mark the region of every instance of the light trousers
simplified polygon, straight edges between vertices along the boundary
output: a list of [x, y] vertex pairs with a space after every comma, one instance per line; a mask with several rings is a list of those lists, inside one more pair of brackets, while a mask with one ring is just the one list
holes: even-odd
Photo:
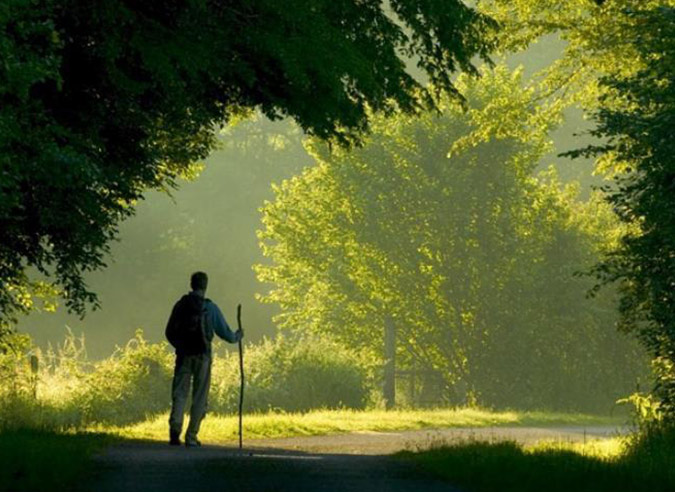
[[206, 413], [208, 395], [210, 386], [212, 357], [209, 353], [199, 355], [177, 355], [172, 386], [172, 408], [169, 420], [170, 432], [180, 436], [182, 431], [185, 409], [190, 391], [192, 385], [192, 399], [189, 422], [185, 437], [186, 442], [195, 441], [200, 428], [200, 424]]

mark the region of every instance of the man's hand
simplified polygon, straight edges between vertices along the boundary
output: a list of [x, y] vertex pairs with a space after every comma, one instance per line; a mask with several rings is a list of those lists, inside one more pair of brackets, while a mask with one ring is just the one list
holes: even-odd
[[242, 330], [241, 328], [237, 330], [236, 334], [238, 338], [237, 339], [238, 341], [243, 339], [244, 334], [243, 329]]

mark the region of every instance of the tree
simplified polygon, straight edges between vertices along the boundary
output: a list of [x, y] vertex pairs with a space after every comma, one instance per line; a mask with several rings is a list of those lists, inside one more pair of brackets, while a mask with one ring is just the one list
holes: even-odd
[[608, 141], [568, 154], [572, 156], [595, 156], [598, 170], [614, 181], [614, 185], [606, 188], [607, 198], [628, 234], [593, 270], [602, 285], [617, 283], [621, 292], [621, 328], [636, 334], [653, 358], [656, 380], [655, 393], [666, 415], [675, 415], [675, 318], [672, 314], [673, 258], [672, 175], [673, 77], [673, 0], [622, 0], [599, 2], [600, 7], [581, 0], [559, 3], [548, 0], [522, 1], [487, 0], [480, 7], [500, 22], [499, 44], [505, 49], [521, 48], [547, 34], [558, 33], [567, 43], [563, 57], [542, 74], [542, 85], [572, 101], [579, 101], [600, 125], [592, 135]]
[[675, 145], [673, 138], [675, 122], [675, 7], [662, 6], [654, 8], [646, 7], [625, 12], [633, 19], [634, 28], [626, 34], [646, 64], [637, 73], [630, 77], [611, 76], [601, 80], [611, 97], [625, 101], [620, 108], [605, 104], [603, 99], [596, 115], [598, 126], [594, 135], [606, 139], [607, 144], [588, 148], [575, 154], [599, 155], [624, 171], [615, 177], [615, 186], [607, 189], [607, 199], [629, 232], [594, 270], [600, 280], [606, 283], [617, 282], [621, 290], [621, 327], [637, 334], [653, 358], [657, 378], [656, 393], [665, 414], [671, 418], [675, 415], [675, 267]]
[[259, 278], [273, 285], [263, 300], [279, 304], [281, 328], [333, 334], [347, 343], [369, 348], [374, 358], [382, 358], [384, 318], [392, 316], [399, 330], [398, 357], [401, 365], [435, 371], [445, 382], [445, 397], [455, 404], [463, 399], [467, 389], [488, 405], [599, 409], [630, 390], [641, 361], [627, 342], [614, 336], [612, 299], [609, 293], [594, 305], [584, 298], [590, 280], [574, 277], [574, 272], [591, 266], [615, 229], [609, 208], [596, 198], [587, 204], [578, 201], [573, 187], [563, 188], [551, 174], [534, 177], [534, 168], [551, 147], [548, 134], [558, 121], [560, 107], [536, 101], [536, 91], [522, 88], [520, 75], [499, 67], [494, 72], [486, 71], [477, 82], [461, 77], [457, 83], [467, 100], [467, 113], [455, 101], [444, 99], [440, 113], [426, 113], [416, 118], [404, 115], [374, 117], [371, 135], [366, 138], [362, 148], [349, 152], [311, 145], [317, 165], [276, 187], [277, 199], [264, 205], [261, 243], [271, 263], [258, 266]]
[[434, 105], [435, 95], [406, 72], [403, 56], [413, 59], [440, 91], [455, 92], [450, 73], [455, 70], [475, 72], [471, 60], [476, 56], [485, 58], [491, 46], [481, 38], [495, 23], [456, 0], [407, 1], [392, 0], [386, 12], [380, 1], [174, 0], [160, 3], [129, 0], [9, 0], [0, 5], [0, 223], [0, 320], [5, 323], [31, 308], [32, 295], [53, 285], [71, 310], [81, 314], [96, 298], [83, 281], [83, 273], [103, 267], [109, 242], [116, 237], [119, 222], [134, 212], [134, 205], [148, 189], [171, 190], [180, 178], [192, 174], [192, 164], [210, 153], [218, 127], [257, 108], [270, 118], [293, 117], [307, 133], [342, 143], [354, 142], [368, 126], [366, 106], [388, 112], [395, 108], [410, 112]]
[[[573, 105], [578, 104], [588, 112], [597, 109], [601, 95], [606, 95], [606, 87], [599, 82], [602, 77], [612, 75], [628, 76], [637, 72], [644, 62], [629, 35], [637, 26], [635, 17], [628, 14], [631, 10], [667, 4], [675, 6], [674, 0], [618, 0], [603, 2], [588, 0], [573, 0], [562, 2], [551, 0], [483, 0], [478, 3], [480, 11], [492, 17], [500, 23], [501, 30], [495, 32], [497, 51], [510, 53], [523, 50], [547, 38], [557, 37], [562, 43], [560, 56], [551, 57], [552, 62], [535, 76], [531, 82], [539, 87], [541, 97], [548, 96], [560, 99], [562, 104]], [[604, 97], [604, 104], [620, 104], [620, 101]]]

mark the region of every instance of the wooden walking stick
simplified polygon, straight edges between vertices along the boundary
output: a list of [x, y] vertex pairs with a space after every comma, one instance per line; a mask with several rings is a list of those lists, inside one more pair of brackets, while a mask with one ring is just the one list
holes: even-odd
[[[243, 354], [243, 348], [241, 336], [238, 342], [239, 355], [240, 377], [239, 413], [239, 449], [243, 450], [243, 419], [242, 421], [243, 413], [244, 387], [244, 377]], [[239, 331], [243, 334], [241, 320], [241, 304], [238, 304], [237, 311], [237, 322]]]

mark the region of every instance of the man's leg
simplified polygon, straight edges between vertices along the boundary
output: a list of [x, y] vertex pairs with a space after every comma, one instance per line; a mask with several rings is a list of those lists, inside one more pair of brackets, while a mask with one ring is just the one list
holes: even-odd
[[178, 444], [183, 425], [185, 407], [188, 398], [192, 373], [190, 357], [181, 356], [177, 356], [176, 361], [172, 385], [172, 408], [169, 419], [170, 435], [170, 440], [172, 444]]
[[190, 414], [190, 419], [185, 438], [186, 445], [199, 445], [197, 438], [201, 422], [204, 417], [206, 412], [208, 395], [210, 387], [211, 371], [211, 357], [209, 353], [196, 357], [194, 369], [194, 377], [192, 399], [192, 404]]

